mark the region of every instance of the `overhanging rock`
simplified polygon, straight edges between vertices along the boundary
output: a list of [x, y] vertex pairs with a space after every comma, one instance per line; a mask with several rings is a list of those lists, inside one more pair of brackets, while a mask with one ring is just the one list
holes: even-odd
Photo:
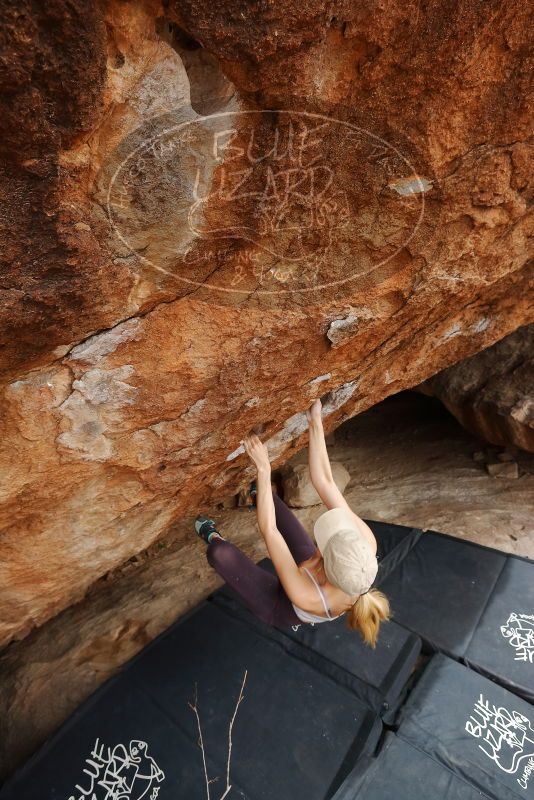
[[[325, 409], [326, 431], [401, 388], [411, 387], [532, 320], [527, 255], [528, 113], [516, 99], [527, 92], [527, 5], [516, 0], [498, 8], [488, 24], [486, 5], [435, 3], [416, 12], [406, 3], [354, 6], [278, 2], [262, 9], [248, 3], [105, 3], [102, 11], [75, 0], [67, 6], [18, 6], [5, 26], [12, 31], [2, 147], [8, 225], [2, 244], [2, 465], [6, 479], [1, 493], [0, 643], [21, 636], [82, 596], [93, 581], [157, 539], [173, 520], [234, 492], [249, 479], [251, 470], [238, 442], [258, 424], [276, 466], [306, 442], [305, 407], [318, 396], [330, 393]], [[28, 26], [21, 36], [21, 8]]]

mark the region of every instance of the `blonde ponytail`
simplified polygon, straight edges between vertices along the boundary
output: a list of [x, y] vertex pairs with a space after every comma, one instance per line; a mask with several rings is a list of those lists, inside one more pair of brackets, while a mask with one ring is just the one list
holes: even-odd
[[390, 619], [391, 614], [389, 602], [387, 598], [380, 590], [373, 588], [364, 594], [360, 595], [354, 604], [346, 612], [348, 628], [356, 630], [361, 634], [363, 641], [374, 649], [377, 641], [380, 623], [381, 621]]

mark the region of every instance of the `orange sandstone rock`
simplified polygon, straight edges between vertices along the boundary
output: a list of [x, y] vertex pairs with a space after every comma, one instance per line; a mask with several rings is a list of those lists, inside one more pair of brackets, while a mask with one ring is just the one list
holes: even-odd
[[[436, 395], [465, 427], [493, 444], [514, 445], [527, 451], [534, 452], [534, 325], [522, 327], [487, 349], [447, 369], [425, 382], [421, 387], [424, 392]], [[513, 460], [510, 454], [502, 453], [499, 460], [504, 461]]]
[[2, 185], [7, 204], [1, 250], [2, 370], [0, 537], [0, 643], [18, 638], [81, 597], [94, 580], [156, 540], [174, 520], [245, 486], [253, 473], [238, 443], [245, 432], [259, 425], [275, 466], [306, 442], [305, 408], [315, 397], [330, 393], [324, 410], [326, 431], [392, 393], [415, 384], [488, 346], [533, 318], [528, 246], [529, 149], [527, 5], [521, 2], [434, 2], [339, 3], [277, 1], [267, 5], [245, 2], [106, 2], [100, 6], [54, 0], [38, 8], [24, 1], [5, 17], [9, 45], [2, 63]]

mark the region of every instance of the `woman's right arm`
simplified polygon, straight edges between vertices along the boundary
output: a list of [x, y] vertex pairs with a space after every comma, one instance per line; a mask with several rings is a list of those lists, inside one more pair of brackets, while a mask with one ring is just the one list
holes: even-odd
[[309, 424], [309, 437], [308, 460], [311, 481], [324, 505], [329, 509], [340, 507], [347, 508], [353, 513], [333, 479], [331, 468], [326, 445], [321, 413], [321, 401], [317, 399], [306, 412]]
[[368, 539], [376, 541], [372, 530], [350, 507], [333, 479], [330, 463], [327, 451], [321, 414], [321, 402], [317, 399], [307, 412], [307, 416], [309, 423], [309, 468], [312, 483], [323, 503], [329, 511], [334, 508], [343, 508], [347, 510], [354, 520], [356, 527], [361, 530]]

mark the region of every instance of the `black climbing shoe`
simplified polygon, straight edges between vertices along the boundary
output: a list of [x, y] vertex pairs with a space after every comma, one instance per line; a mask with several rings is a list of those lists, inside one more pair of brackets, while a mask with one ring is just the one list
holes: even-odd
[[221, 534], [216, 530], [216, 525], [214, 520], [204, 516], [198, 516], [195, 521], [195, 530], [198, 536], [204, 540], [208, 544], [209, 544], [214, 533]]

